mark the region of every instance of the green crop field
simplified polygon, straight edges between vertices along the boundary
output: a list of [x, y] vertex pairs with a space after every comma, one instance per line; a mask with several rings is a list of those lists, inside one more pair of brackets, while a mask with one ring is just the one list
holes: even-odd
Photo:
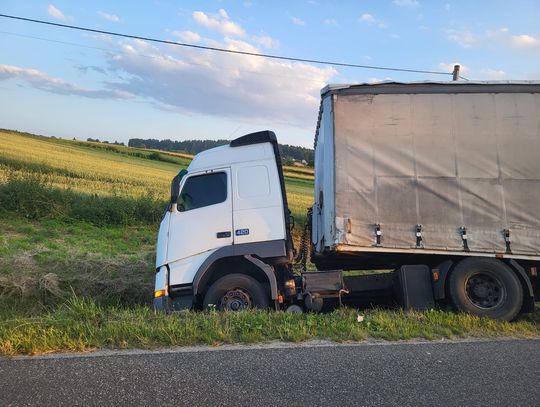
[[[247, 342], [271, 340], [302, 340], [314, 338], [328, 338], [338, 340], [361, 340], [366, 338], [397, 339], [511, 335], [525, 337], [540, 335], [540, 313], [525, 316], [517, 323], [501, 323], [439, 310], [422, 313], [376, 310], [364, 311], [366, 317], [360, 325], [356, 310], [340, 310], [328, 315], [308, 315], [294, 316], [277, 313], [254, 312], [239, 316], [189, 312], [181, 315], [154, 315], [149, 308], [152, 297], [156, 235], [167, 199], [172, 177], [189, 164], [192, 157], [186, 154], [140, 149], [108, 144], [66, 140], [0, 130], [0, 354], [34, 353], [61, 350], [84, 350], [108, 347], [143, 347], [202, 343]], [[284, 168], [289, 206], [297, 222], [294, 234], [296, 242], [313, 198], [313, 169], [289, 166]]]
[[[181, 169], [187, 167], [191, 159], [190, 155], [150, 150], [143, 150], [128, 147], [89, 142], [82, 142], [27, 135], [3, 131], [0, 135], [0, 183], [15, 179], [22, 180], [38, 175], [44, 177], [50, 187], [70, 190], [86, 194], [95, 194], [105, 196], [122, 196], [131, 197], [150, 196], [166, 200], [168, 195], [171, 179]], [[290, 208], [294, 215], [301, 217], [305, 215], [306, 209], [311, 206], [313, 191], [313, 171], [309, 169], [290, 167], [286, 167], [287, 190]]]
[[[192, 155], [141, 149], [101, 143], [75, 141], [31, 135], [10, 131], [0, 131], [0, 305], [9, 304], [29, 312], [44, 310], [72, 293], [91, 297], [101, 304], [133, 304], [149, 303], [152, 297], [155, 244], [159, 223], [167, 202], [171, 179], [191, 161]], [[295, 236], [297, 240], [307, 209], [312, 203], [313, 171], [305, 168], [287, 167], [286, 186], [290, 208], [297, 221]]]

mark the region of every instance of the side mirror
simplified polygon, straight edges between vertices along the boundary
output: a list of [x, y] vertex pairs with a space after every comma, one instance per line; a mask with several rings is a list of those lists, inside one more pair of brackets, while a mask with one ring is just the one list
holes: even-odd
[[180, 173], [173, 178], [171, 185], [171, 190], [170, 203], [173, 204], [177, 203], [180, 192], [180, 179], [181, 181]]
[[187, 172], [184, 168], [173, 178], [171, 185], [171, 192], [170, 201], [171, 207], [177, 203], [180, 193], [180, 183], [182, 179]]

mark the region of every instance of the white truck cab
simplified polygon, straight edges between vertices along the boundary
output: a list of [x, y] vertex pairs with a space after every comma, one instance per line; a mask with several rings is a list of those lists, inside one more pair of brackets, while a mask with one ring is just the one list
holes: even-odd
[[[215, 305], [222, 309], [240, 309], [277, 300], [278, 292], [274, 266], [287, 263], [292, 255], [292, 245], [289, 228], [289, 215], [278, 148], [275, 134], [269, 130], [247, 135], [233, 141], [229, 144], [202, 152], [197, 154], [187, 169], [182, 171], [174, 178], [171, 189], [171, 202], [162, 220], [158, 236], [154, 304], [156, 309], [179, 309]], [[247, 280], [248, 288], [253, 286], [258, 288], [238, 290], [237, 278]]]

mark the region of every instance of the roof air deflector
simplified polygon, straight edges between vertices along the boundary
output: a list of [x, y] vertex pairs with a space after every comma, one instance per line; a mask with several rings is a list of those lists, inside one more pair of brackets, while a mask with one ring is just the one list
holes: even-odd
[[275, 133], [266, 129], [265, 131], [261, 131], [248, 134], [231, 141], [229, 145], [232, 147], [236, 147], [263, 143], [268, 142], [277, 144], [277, 139]]

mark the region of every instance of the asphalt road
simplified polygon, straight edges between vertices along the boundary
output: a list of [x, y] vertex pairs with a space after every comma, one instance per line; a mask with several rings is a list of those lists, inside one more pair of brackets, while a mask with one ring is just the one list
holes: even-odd
[[179, 351], [114, 353], [8, 359], [0, 357], [0, 405], [83, 406], [121, 405], [236, 406], [296, 406], [403, 405], [420, 406], [540, 406], [540, 340], [518, 341], [496, 341], [395, 344], [368, 344], [337, 346], [303, 346], [277, 345], [259, 348], [236, 347], [220, 349], [190, 348]]

